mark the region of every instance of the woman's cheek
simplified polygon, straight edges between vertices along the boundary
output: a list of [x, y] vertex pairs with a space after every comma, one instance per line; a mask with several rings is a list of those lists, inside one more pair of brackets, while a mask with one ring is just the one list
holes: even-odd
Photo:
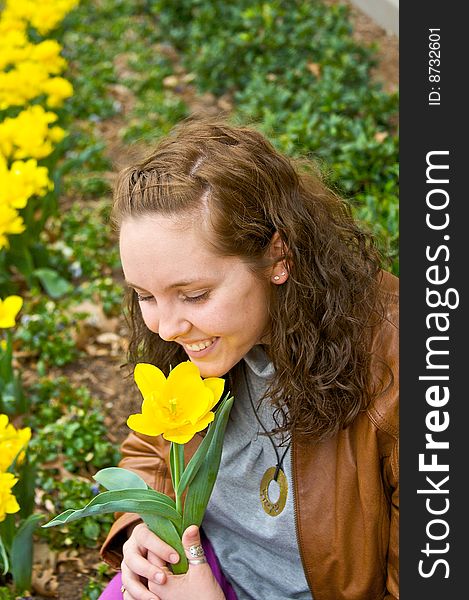
[[154, 333], [158, 334], [158, 320], [155, 308], [149, 306], [149, 302], [141, 302], [140, 307], [143, 320], [147, 328]]

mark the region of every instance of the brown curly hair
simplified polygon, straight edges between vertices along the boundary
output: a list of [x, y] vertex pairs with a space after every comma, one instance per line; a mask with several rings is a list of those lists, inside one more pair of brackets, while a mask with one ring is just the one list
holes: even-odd
[[[240, 257], [260, 277], [268, 263], [264, 257], [274, 234], [278, 232], [284, 247], [283, 262], [288, 266], [289, 278], [283, 285], [272, 285], [269, 303], [271, 321], [268, 351], [275, 368], [275, 376], [267, 396], [276, 408], [277, 432], [289, 432], [321, 439], [350, 424], [375, 393], [369, 374], [371, 329], [385, 317], [378, 291], [378, 276], [383, 260], [371, 235], [354, 221], [348, 204], [324, 184], [318, 166], [312, 161], [290, 159], [275, 150], [272, 144], [253, 127], [228, 125], [225, 121], [194, 118], [180, 122], [144, 161], [121, 171], [115, 189], [112, 218], [117, 230], [125, 218], [155, 213], [166, 215], [199, 215], [208, 225], [211, 242], [220, 255]], [[131, 329], [129, 365], [143, 360], [157, 365], [165, 372], [187, 357], [181, 345], [163, 340], [145, 327], [134, 291], [129, 291], [128, 312]], [[209, 208], [207, 220], [204, 206]]]

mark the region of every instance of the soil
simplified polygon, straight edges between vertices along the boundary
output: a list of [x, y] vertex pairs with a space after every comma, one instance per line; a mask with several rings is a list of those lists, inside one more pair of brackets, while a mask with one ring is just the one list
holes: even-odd
[[[128, 433], [126, 422], [127, 416], [138, 409], [141, 402], [132, 380], [123, 377], [121, 366], [125, 361], [125, 349], [126, 327], [124, 320], [120, 318], [115, 330], [122, 343], [112, 350], [98, 343], [99, 330], [89, 337], [86, 346], [88, 354], [72, 365], [67, 366], [60, 372], [78, 384], [85, 384], [97, 398], [101, 398], [109, 414], [109, 438], [116, 443], [120, 443]], [[384, 30], [367, 16], [349, 2], [326, 0], [331, 4], [335, 3], [346, 4], [350, 7], [354, 26], [354, 35], [358, 41], [368, 44], [374, 42], [378, 45], [378, 64], [372, 75], [375, 80], [381, 82], [385, 90], [389, 92], [397, 91], [399, 85], [398, 54], [398, 38]], [[57, 587], [55, 597], [64, 600], [81, 600], [83, 589], [90, 577], [95, 575], [97, 567], [101, 562], [97, 549], [84, 549], [76, 551], [69, 560], [63, 560], [56, 569]], [[142, 146], [134, 145], [130, 148], [122, 145], [118, 133], [124, 123], [122, 115], [100, 124], [100, 132], [107, 144], [107, 152], [115, 170], [109, 174], [110, 182], [115, 178], [115, 172], [134, 160], [136, 156], [144, 153], [146, 149]], [[198, 111], [203, 110], [210, 111], [214, 104], [214, 98], [210, 95], [200, 98], [192, 97], [192, 108]], [[132, 98], [118, 98], [128, 112], [132, 105]], [[115, 95], [124, 94], [125, 90], [121, 90], [117, 85], [110, 91]], [[48, 597], [37, 593], [32, 597], [36, 600], [44, 600]], [[119, 63], [118, 56], [115, 64]]]

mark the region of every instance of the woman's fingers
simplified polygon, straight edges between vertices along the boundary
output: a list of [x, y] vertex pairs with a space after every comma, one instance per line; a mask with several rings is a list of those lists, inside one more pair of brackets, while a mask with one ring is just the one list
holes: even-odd
[[149, 590], [142, 582], [139, 577], [128, 568], [124, 562], [123, 562], [121, 566], [122, 581], [123, 587], [123, 596], [124, 600], [159, 600], [158, 596], [151, 592]]
[[176, 551], [150, 531], [145, 524], [139, 524], [134, 529], [131, 535], [123, 546], [123, 560], [121, 565], [123, 585], [130, 597], [140, 600], [153, 600], [157, 597], [149, 591], [148, 586], [143, 584], [142, 580], [161, 584], [167, 580], [165, 570], [167, 562], [176, 563], [180, 559]]
[[134, 530], [131, 536], [124, 546], [130, 542], [135, 541], [146, 556], [148, 550], [161, 559], [164, 563], [168, 562], [174, 564], [179, 561], [179, 555], [170, 545], [166, 543], [149, 530], [145, 524], [139, 524]]
[[194, 568], [199, 568], [203, 566], [210, 568], [206, 559], [204, 550], [201, 542], [199, 529], [196, 525], [192, 525], [185, 530], [182, 538], [182, 542], [189, 564], [189, 569]]
[[123, 557], [122, 568], [126, 568], [130, 572], [145, 579], [161, 584], [165, 577], [160, 567], [154, 565], [146, 558], [136, 553], [132, 553]]

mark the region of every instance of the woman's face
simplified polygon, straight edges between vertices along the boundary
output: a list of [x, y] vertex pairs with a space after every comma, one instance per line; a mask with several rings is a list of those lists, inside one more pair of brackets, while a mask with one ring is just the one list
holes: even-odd
[[124, 274], [129, 286], [137, 292], [144, 322], [151, 331], [158, 334], [162, 339], [180, 344], [192, 362], [198, 366], [203, 377], [225, 375], [268, 332], [269, 318], [268, 314], [269, 276], [262, 280], [255, 276], [246, 264], [239, 257], [221, 257], [208, 247], [207, 235], [195, 221], [179, 221], [156, 214], [126, 219], [121, 226], [120, 237], [120, 251]]

